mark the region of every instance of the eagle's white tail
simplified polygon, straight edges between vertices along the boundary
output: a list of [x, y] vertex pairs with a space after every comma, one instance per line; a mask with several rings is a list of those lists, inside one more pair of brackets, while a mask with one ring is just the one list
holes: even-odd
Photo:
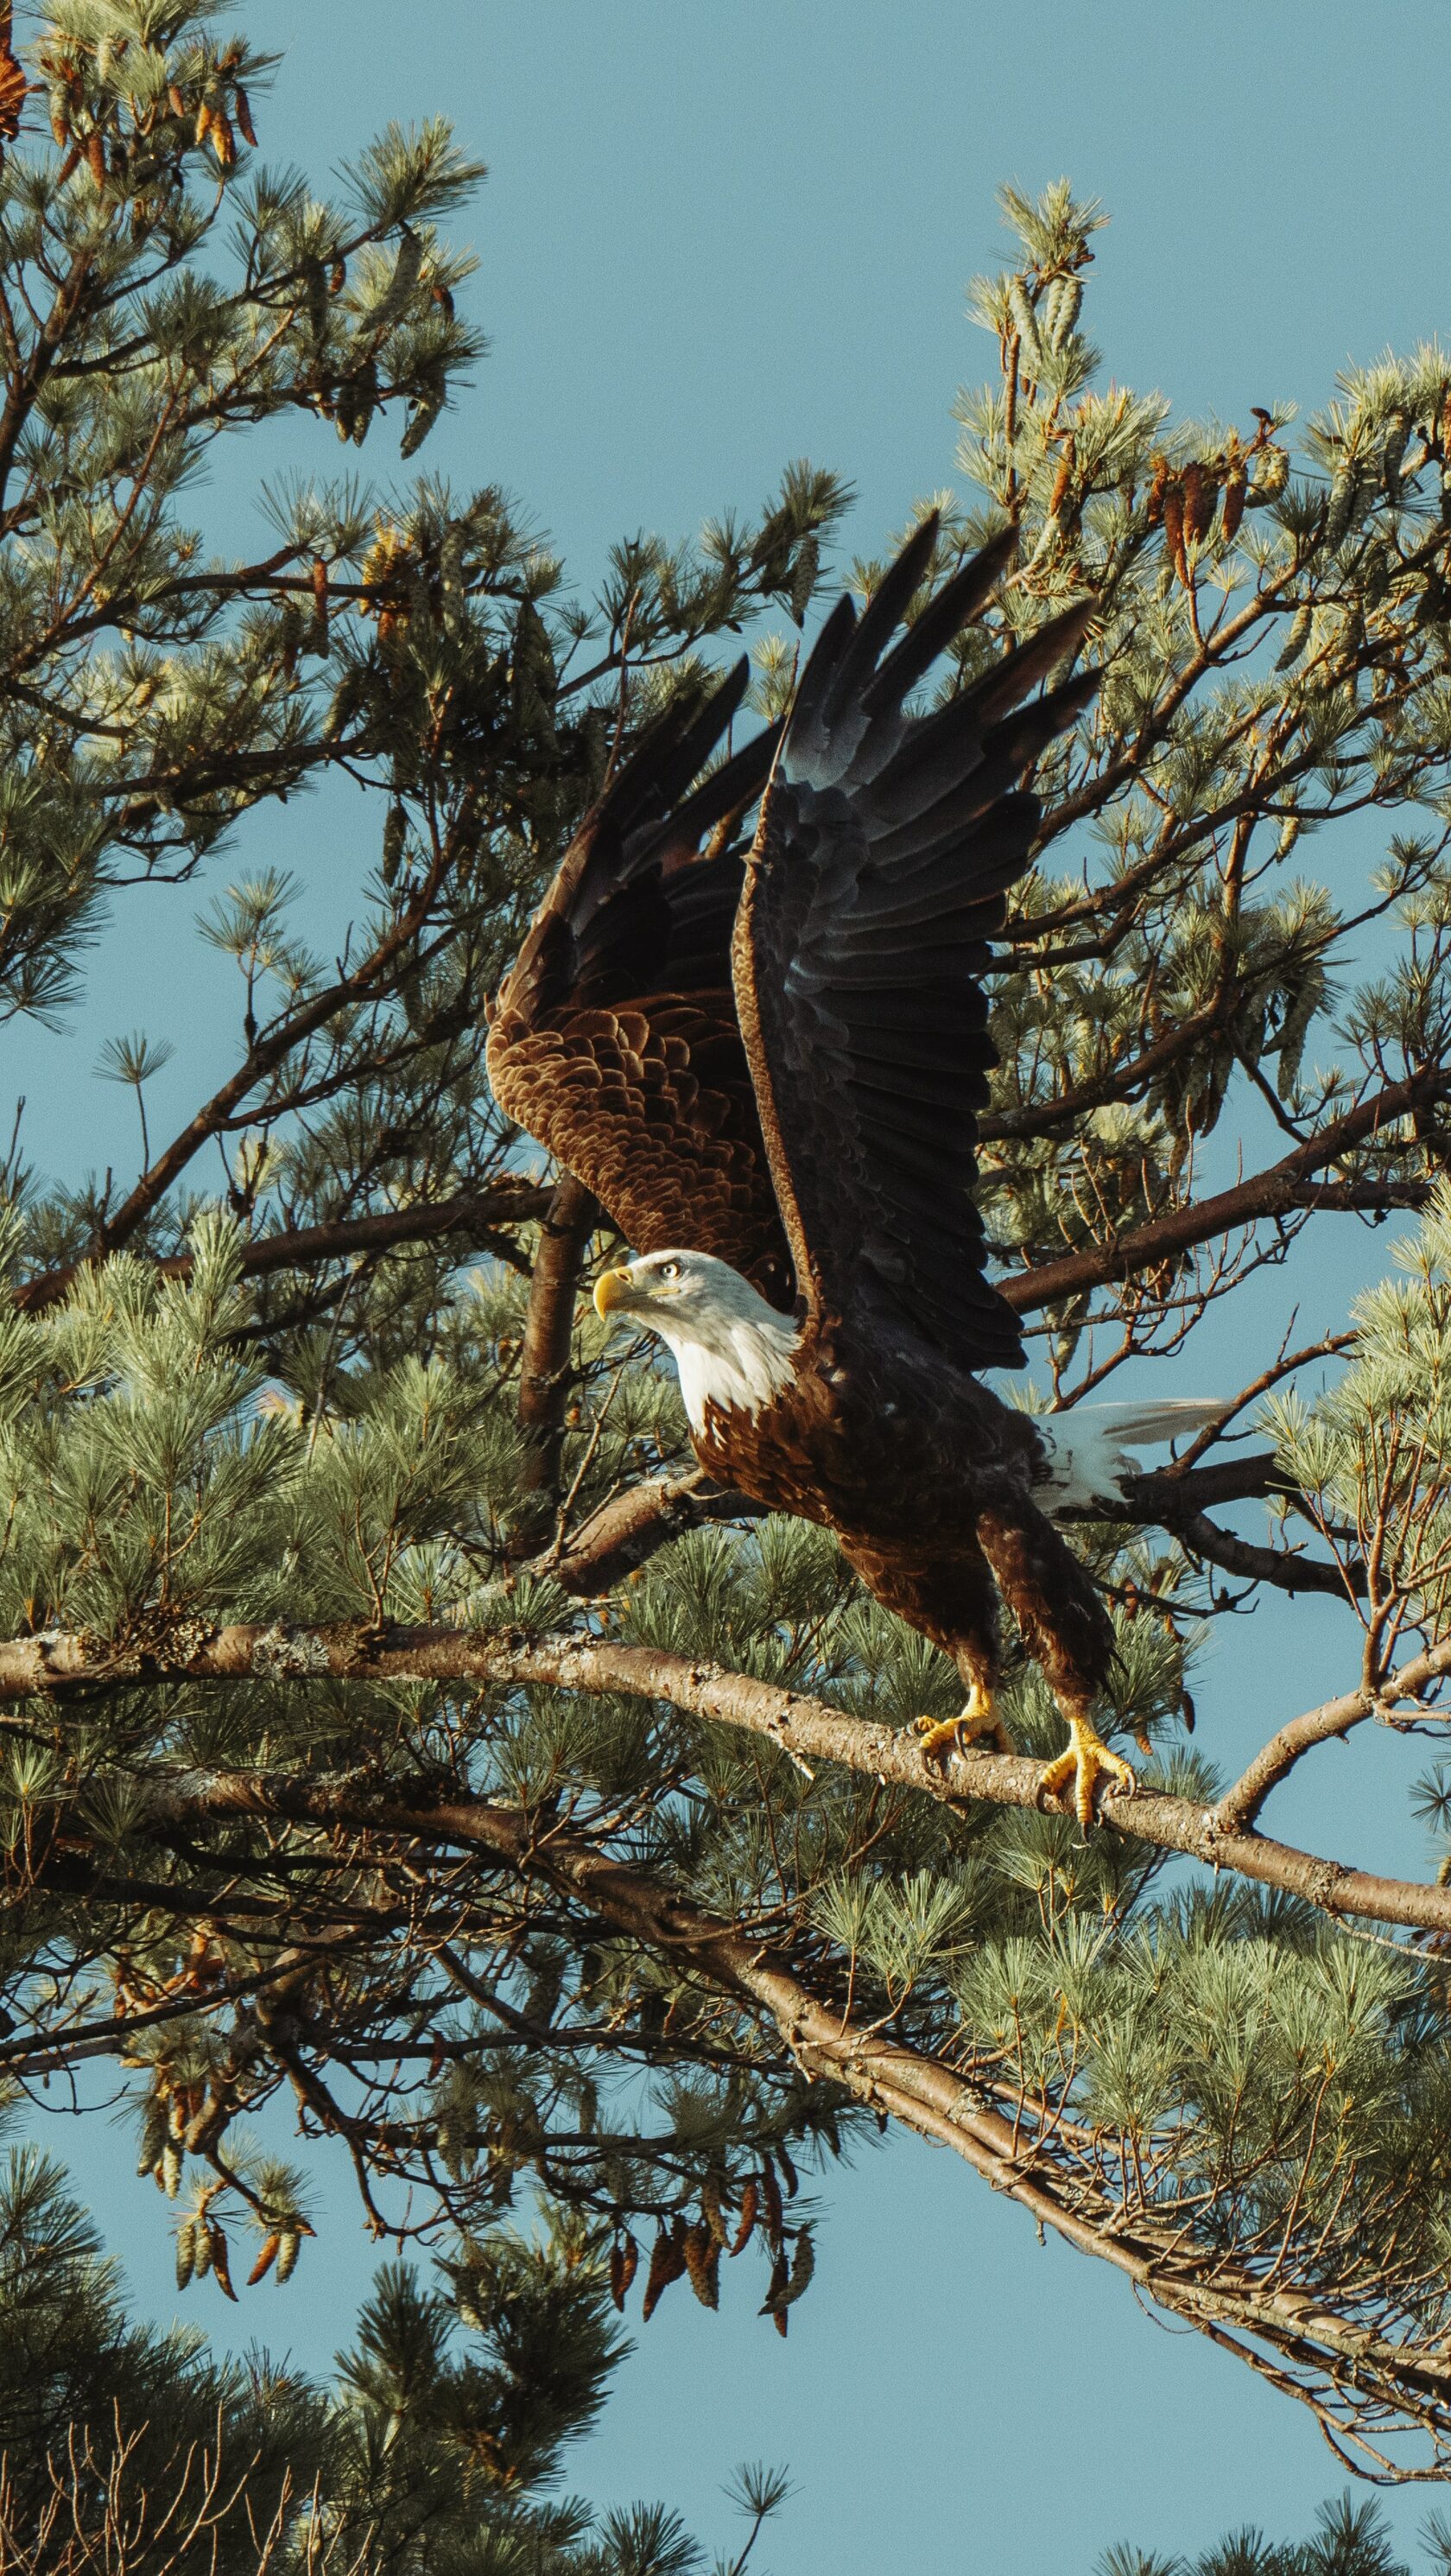
[[1226, 1410], [1223, 1400], [1171, 1399], [1080, 1406], [1060, 1416], [1034, 1419], [1049, 1454], [1049, 1511], [1091, 1508], [1095, 1503], [1112, 1502], [1121, 1494], [1121, 1477], [1135, 1472], [1135, 1462], [1123, 1452], [1188, 1436], [1215, 1423]]
[[1120, 1446], [1150, 1445], [1190, 1435], [1216, 1422], [1227, 1409], [1223, 1400], [1178, 1398], [1157, 1401], [1104, 1403], [1076, 1408], [1070, 1418], [1074, 1425], [1086, 1423], [1101, 1431]]

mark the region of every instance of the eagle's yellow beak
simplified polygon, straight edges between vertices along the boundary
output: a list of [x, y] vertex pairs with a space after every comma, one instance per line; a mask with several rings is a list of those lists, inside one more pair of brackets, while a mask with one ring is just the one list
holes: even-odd
[[624, 1268], [615, 1268], [602, 1273], [593, 1290], [593, 1300], [597, 1314], [604, 1319], [614, 1310], [633, 1303], [635, 1284], [629, 1271]]

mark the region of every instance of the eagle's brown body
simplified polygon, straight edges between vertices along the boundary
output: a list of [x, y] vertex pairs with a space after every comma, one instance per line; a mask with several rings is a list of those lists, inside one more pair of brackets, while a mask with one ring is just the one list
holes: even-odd
[[[831, 1527], [873, 1594], [944, 1648], [986, 1693], [997, 1669], [997, 1597], [1005, 1597], [1077, 1734], [1112, 1662], [1112, 1623], [1086, 1570], [1035, 1500], [1047, 1455], [1031, 1421], [980, 1384], [977, 1371], [1022, 1362], [1017, 1322], [985, 1278], [986, 1239], [975, 1201], [975, 1118], [994, 1059], [981, 980], [1010, 882], [1026, 868], [1040, 809], [1016, 781], [1093, 691], [1090, 675], [1022, 705], [1031, 686], [1076, 652], [1085, 616], [1073, 611], [995, 662], [978, 655], [973, 679], [934, 716], [908, 718], [902, 700], [993, 590], [1012, 552], [1008, 536], [960, 569], [886, 650], [930, 563], [936, 531], [929, 524], [904, 552], [859, 620], [842, 601], [808, 662], [789, 724], [757, 739], [687, 795], [741, 695], [743, 668], [692, 723], [666, 718], [608, 790], [570, 848], [497, 1002], [488, 1054], [500, 1104], [594, 1190], [642, 1257], [676, 1246], [725, 1264], [800, 1331], [790, 1367], [761, 1402], [706, 1403], [695, 1418], [695, 1451], [709, 1472], [764, 1503]], [[750, 851], [729, 833], [766, 787]]]
[[996, 1674], [999, 1592], [1010, 1601], [1026, 1644], [1055, 1688], [1082, 1702], [1102, 1688], [1112, 1651], [1112, 1628], [1084, 1569], [1032, 1498], [1042, 1479], [1043, 1450], [1028, 1415], [1004, 1405], [967, 1375], [945, 1371], [928, 1347], [916, 1351], [900, 1328], [847, 1315], [805, 1337], [791, 1382], [757, 1415], [710, 1406], [693, 1446], [707, 1472], [768, 1506], [828, 1526], [872, 1593], [957, 1659], [966, 1679], [990, 1690]]

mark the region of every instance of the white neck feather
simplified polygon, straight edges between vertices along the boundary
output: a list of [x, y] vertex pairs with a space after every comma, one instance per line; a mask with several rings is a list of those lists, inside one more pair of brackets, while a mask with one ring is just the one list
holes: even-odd
[[800, 1339], [799, 1329], [741, 1282], [742, 1300], [751, 1299], [751, 1311], [726, 1313], [698, 1310], [678, 1320], [667, 1313], [652, 1314], [649, 1321], [673, 1352], [688, 1418], [695, 1432], [704, 1430], [707, 1404], [738, 1409], [754, 1417], [790, 1380]]

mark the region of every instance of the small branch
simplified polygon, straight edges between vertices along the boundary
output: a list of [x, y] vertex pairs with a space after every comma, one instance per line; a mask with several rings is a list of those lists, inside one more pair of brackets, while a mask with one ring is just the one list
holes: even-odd
[[1357, 1559], [1346, 1566], [1248, 1542], [1221, 1527], [1202, 1513], [1183, 1511], [1163, 1523], [1195, 1555], [1242, 1580], [1265, 1583], [1292, 1596], [1317, 1593], [1339, 1599], [1364, 1598], [1368, 1588], [1365, 1568]]
[[1386, 1087], [1327, 1125], [1282, 1161], [1234, 1187], [1168, 1211], [1120, 1237], [1038, 1265], [997, 1282], [1001, 1294], [1017, 1313], [1028, 1313], [1113, 1281], [1125, 1281], [1195, 1246], [1267, 1217], [1294, 1213], [1303, 1203], [1303, 1191], [1313, 1173], [1367, 1142], [1415, 1108], [1445, 1097], [1451, 1089], [1451, 1073], [1433, 1066]]
[[[1171, 1468], [1123, 1480], [1121, 1488], [1132, 1520], [1163, 1527], [1204, 1560], [1241, 1579], [1264, 1583], [1291, 1595], [1318, 1592], [1344, 1600], [1365, 1595], [1365, 1570], [1356, 1559], [1346, 1566], [1248, 1542], [1210, 1520], [1204, 1507], [1294, 1492], [1273, 1454], [1260, 1453], [1199, 1468]], [[1063, 1510], [1063, 1520], [1102, 1520], [1102, 1507]]]
[[1129, 1099], [1229, 1018], [1235, 996], [1231, 995], [1194, 1014], [1142, 1049], [1134, 1058], [1046, 1101], [1034, 1101], [978, 1115], [977, 1130], [980, 1141], [1021, 1140], [1051, 1134], [1104, 1104]]
[[[0, 506], [4, 499], [16, 448], [34, 403], [45, 382], [79, 306], [92, 268], [102, 246], [95, 238], [75, 250], [68, 273], [58, 285], [50, 313], [33, 346], [25, 370], [10, 383], [0, 425]], [[9, 534], [8, 516], [0, 532]]]
[[1451, 1643], [1430, 1649], [1399, 1668], [1376, 1693], [1362, 1688], [1327, 1702], [1285, 1725], [1259, 1752], [1219, 1802], [1214, 1812], [1218, 1829], [1238, 1834], [1253, 1825], [1270, 1793], [1314, 1746], [1346, 1735], [1358, 1725], [1403, 1700], [1418, 1700], [1433, 1681], [1451, 1670]]
[[298, 1046], [351, 1006], [375, 993], [388, 970], [396, 968], [410, 940], [420, 931], [444, 879], [472, 827], [472, 813], [465, 802], [447, 843], [439, 849], [413, 900], [355, 971], [315, 994], [256, 1038], [236, 1072], [177, 1134], [114, 1215], [99, 1229], [94, 1258], [119, 1249], [154, 1210], [208, 1139], [226, 1129], [241, 1101]]
[[[265, 1276], [283, 1270], [309, 1267], [363, 1252], [384, 1251], [406, 1244], [442, 1239], [459, 1232], [484, 1245], [498, 1225], [538, 1220], [546, 1213], [554, 1193], [541, 1185], [511, 1178], [439, 1202], [424, 1202], [265, 1236], [243, 1248], [241, 1265], [244, 1276]], [[41, 1312], [61, 1301], [89, 1264], [77, 1261], [26, 1282], [15, 1292], [13, 1302], [23, 1312]], [[154, 1265], [159, 1277], [187, 1280], [192, 1272], [192, 1255], [178, 1254], [161, 1258]]]

